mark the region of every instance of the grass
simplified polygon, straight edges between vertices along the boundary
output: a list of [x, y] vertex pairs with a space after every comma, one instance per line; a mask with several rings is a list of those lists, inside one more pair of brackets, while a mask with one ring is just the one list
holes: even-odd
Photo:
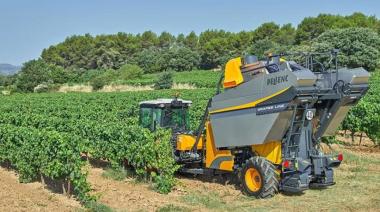
[[88, 209], [85, 211], [96, 212], [113, 212], [114, 210], [108, 206], [98, 202], [92, 201], [90, 202], [85, 204], [86, 209]]
[[219, 195], [213, 192], [211, 192], [206, 195], [204, 194], [191, 193], [183, 197], [183, 200], [186, 202], [191, 204], [192, 205], [201, 205], [207, 208], [212, 209], [220, 209], [226, 206], [226, 202], [223, 201]]
[[222, 211], [301, 211], [305, 210], [310, 211], [379, 211], [380, 207], [380, 156], [373, 157], [369, 155], [348, 150], [340, 149], [344, 156], [344, 159], [341, 166], [335, 169], [335, 176], [336, 185], [323, 189], [310, 189], [299, 195], [286, 195], [281, 193], [269, 199], [257, 199], [245, 196], [222, 195], [217, 193], [199, 189], [188, 194], [182, 197], [183, 202], [192, 206], [198, 206], [209, 210]]
[[368, 155], [359, 155], [352, 152], [351, 151], [343, 150], [344, 162], [345, 164], [354, 165], [358, 165], [365, 166], [371, 164], [373, 164], [380, 165], [380, 159], [375, 157], [372, 157]]
[[167, 205], [166, 205], [158, 209], [157, 212], [190, 212], [191, 210], [189, 208], [178, 206], [171, 204]]
[[102, 176], [108, 179], [112, 179], [117, 181], [121, 181], [125, 180], [128, 176], [132, 176], [131, 175], [128, 170], [121, 167], [117, 167], [119, 168], [107, 168], [102, 174]]
[[[187, 84], [195, 86], [199, 88], [214, 88], [220, 77], [221, 73], [220, 71], [202, 70], [192, 70], [194, 71], [174, 72], [173, 75], [173, 79], [174, 83], [181, 84]], [[141, 77], [142, 78], [136, 79], [116, 82], [114, 82], [118, 84], [118, 83], [137, 86], [136, 85], [142, 86], [149, 85], [153, 85], [158, 78], [160, 74], [146, 74]]]
[[[190, 71], [178, 72], [173, 72], [173, 89], [185, 89], [208, 88], [215, 88], [217, 83], [219, 80], [222, 73], [221, 71], [205, 70], [194, 70]], [[140, 77], [136, 79], [126, 80], [115, 79], [108, 82], [102, 89], [98, 90], [104, 92], [125, 91], [133, 91], [152, 90], [152, 85], [155, 84], [161, 73], [156, 73], [152, 74], [145, 74]], [[83, 82], [78, 84], [70, 82], [62, 85], [56, 91], [63, 92], [92, 92], [93, 88], [88, 83], [90, 78], [85, 77]]]

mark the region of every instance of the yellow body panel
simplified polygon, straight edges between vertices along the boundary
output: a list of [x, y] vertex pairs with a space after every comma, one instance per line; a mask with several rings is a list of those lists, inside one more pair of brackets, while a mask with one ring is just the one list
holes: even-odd
[[[210, 122], [206, 122], [206, 135], [205, 146], [206, 150], [205, 161], [205, 167], [210, 168], [228, 171], [233, 171], [234, 161], [234, 156], [232, 155], [230, 150], [218, 150], [215, 145], [214, 140], [211, 124]], [[267, 143], [258, 145], [252, 145], [252, 152], [254, 152], [261, 156], [266, 158], [270, 161], [275, 164], [280, 164], [282, 159], [281, 156], [281, 142], [277, 141]], [[182, 151], [190, 151], [193, 146], [195, 142], [196, 136], [183, 134], [178, 136], [177, 141], [177, 150]], [[198, 141], [197, 149], [200, 150], [203, 148], [204, 137], [202, 135], [199, 142]]]
[[211, 124], [210, 122], [206, 122], [206, 162], [205, 166], [208, 168], [214, 168], [216, 167], [212, 167], [213, 163], [217, 160], [228, 158], [231, 158], [228, 160], [223, 160], [220, 164], [218, 168], [218, 169], [228, 171], [233, 171], [234, 160], [230, 150], [218, 150], [215, 146], [214, 140], [212, 132]]
[[240, 67], [241, 67], [241, 58], [239, 57], [237, 58], [235, 58], [228, 61], [226, 65], [225, 70], [223, 86], [225, 88], [229, 88], [234, 87], [242, 83], [243, 82], [243, 78]]
[[[182, 135], [178, 135], [177, 140], [177, 150], [184, 151], [190, 151], [193, 146], [195, 142], [196, 139], [197, 138], [192, 135], [180, 134]], [[201, 136], [200, 140], [197, 145], [197, 149], [202, 149], [203, 143], [203, 136]]]
[[255, 107], [256, 105], [268, 100], [278, 95], [283, 93], [284, 92], [290, 88], [288, 87], [273, 94], [257, 100], [252, 102], [236, 106], [229, 107], [217, 110], [210, 112], [210, 114], [218, 113], [223, 112], [231, 111], [235, 110], [244, 109], [252, 107]]
[[280, 164], [282, 160], [281, 155], [281, 142], [277, 141], [267, 143], [258, 145], [252, 145], [252, 151], [257, 153], [260, 156], [264, 157], [268, 160], [275, 164]]

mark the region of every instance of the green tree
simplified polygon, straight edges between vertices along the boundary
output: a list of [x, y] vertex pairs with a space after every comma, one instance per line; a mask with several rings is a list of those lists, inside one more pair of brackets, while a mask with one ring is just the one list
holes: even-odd
[[331, 30], [326, 32], [319, 36], [315, 41], [312, 46], [313, 51], [322, 52], [328, 51], [332, 49], [340, 49], [339, 60], [342, 65], [352, 68], [363, 67], [372, 72], [380, 63], [379, 59], [380, 57], [380, 38], [378, 34], [372, 30], [368, 28], [348, 28], [344, 29]]
[[161, 50], [153, 47], [151, 48], [142, 50], [142, 51], [137, 54], [136, 55], [136, 61], [137, 65], [143, 69], [144, 73], [154, 73], [158, 72], [162, 70], [162, 68], [159, 63], [159, 59], [162, 55], [161, 54]]
[[120, 60], [120, 53], [116, 50], [113, 48], [107, 49], [109, 48], [103, 47], [99, 47], [96, 51], [95, 53], [96, 57], [96, 62], [95, 60], [96, 66], [97, 68], [102, 69], [116, 69], [120, 67], [120, 65], [125, 61]]
[[278, 44], [268, 39], [262, 39], [264, 40], [259, 40], [257, 41], [250, 47], [246, 50], [246, 54], [253, 55], [255, 55], [259, 57], [259, 59], [264, 59], [268, 53], [272, 53], [277, 51], [274, 51], [278, 48]]
[[190, 71], [197, 68], [199, 66], [200, 62], [200, 57], [198, 53], [186, 47], [174, 47], [163, 53], [162, 57], [160, 57], [159, 62], [162, 69], [161, 71]]
[[83, 36], [72, 36], [67, 38], [64, 42], [57, 45], [49, 47], [48, 49], [44, 49], [42, 53], [41, 58], [48, 63], [64, 67], [64, 68], [71, 67], [84, 68], [88, 69], [91, 68], [96, 68], [91, 54], [95, 48], [95, 40], [91, 35], [87, 34]]
[[59, 82], [63, 82], [64, 80], [61, 75], [57, 75], [57, 73], [63, 73], [63, 69], [54, 65], [45, 63], [41, 58], [37, 60], [33, 60], [26, 62], [20, 72], [17, 76], [16, 85], [17, 89], [24, 92], [33, 92], [33, 89], [38, 85], [44, 83], [54, 83], [54, 79]]
[[295, 38], [296, 32], [295, 28], [293, 28], [291, 24], [285, 24], [279, 29], [272, 40], [280, 45], [287, 46], [293, 45], [295, 42]]
[[9, 75], [11, 76], [5, 75], [0, 75], [0, 86], [5, 86], [3, 87], [9, 86], [15, 83], [16, 79], [16, 75]]
[[324, 32], [328, 30], [334, 29], [338, 29], [355, 27], [359, 27], [370, 28], [379, 33], [380, 33], [380, 21], [374, 16], [366, 16], [361, 13], [353, 13], [352, 15], [346, 16], [335, 15], [327, 14], [321, 14], [316, 17], [310, 17], [304, 18], [302, 22], [298, 26], [296, 33], [296, 43], [299, 44], [303, 42], [309, 42], [316, 38]]
[[223, 31], [225, 30], [208, 30], [201, 33], [199, 37], [199, 52], [201, 56], [201, 62], [200, 67], [205, 69], [209, 69], [216, 68], [223, 66], [230, 58], [240, 55], [241, 53], [235, 45], [235, 34], [228, 32]]
[[173, 45], [174, 41], [175, 41], [175, 37], [169, 33], [167, 32], [162, 32], [158, 39], [159, 39], [159, 47], [162, 48], [168, 48]]
[[[163, 59], [162, 54], [167, 53], [167, 49], [178, 46], [181, 47], [186, 47], [197, 53], [201, 58], [200, 67], [207, 69], [222, 67], [229, 58], [242, 55], [247, 49], [260, 54], [266, 51], [269, 44], [276, 48], [269, 48], [277, 51], [288, 50], [294, 47], [294, 44], [311, 45], [313, 40], [326, 31], [333, 29], [350, 28], [362, 27], [371, 29], [380, 34], [380, 21], [374, 16], [367, 16], [361, 13], [353, 13], [352, 15], [344, 16], [325, 14], [321, 14], [316, 17], [309, 17], [304, 19], [298, 26], [297, 30], [290, 24], [286, 24], [281, 26], [272, 22], [262, 24], [256, 29], [252, 31], [243, 31], [236, 33], [229, 32], [222, 30], [207, 30], [197, 35], [194, 31], [186, 35], [180, 33], [176, 38], [168, 32], [162, 32], [158, 37], [154, 32], [150, 31], [135, 35], [121, 32], [113, 35], [99, 35], [94, 37], [88, 34], [81, 36], [75, 35], [69, 37], [63, 42], [43, 50], [41, 57], [45, 62], [59, 66], [67, 69], [76, 70], [107, 69], [112, 69], [117, 70], [124, 64], [138, 64], [145, 72], [150, 73], [166, 70], [167, 65], [160, 63]], [[253, 45], [259, 50], [253, 50]], [[258, 46], [264, 42], [265, 46]]]
[[53, 82], [51, 83], [62, 84], [68, 82], [70, 80], [70, 76], [71, 77], [69, 72], [63, 68], [59, 66], [49, 65], [51, 66], [49, 74], [49, 81]]
[[193, 31], [188, 35], [187, 35], [184, 41], [184, 43], [186, 46], [192, 50], [196, 50], [198, 46], [198, 37], [194, 31]]
[[109, 39], [113, 39], [115, 41], [114, 43], [115, 47], [120, 54], [119, 58], [121, 62], [122, 60], [121, 64], [129, 63], [133, 63], [135, 60], [134, 55], [139, 52], [140, 52], [142, 48], [141, 45], [139, 37], [132, 34], [120, 33], [118, 33], [118, 34]]
[[260, 26], [256, 29], [254, 30], [253, 35], [253, 41], [255, 42], [257, 41], [266, 39], [271, 40], [271, 37], [275, 36], [278, 32], [280, 30], [280, 26], [276, 24], [273, 22], [268, 22], [270, 23], [265, 23]]
[[328, 14], [321, 14], [316, 17], [308, 17], [303, 19], [303, 20], [298, 26], [296, 34], [296, 41], [298, 44], [305, 41], [310, 41], [315, 38], [316, 38], [321, 34], [327, 30], [336, 28], [349, 27], [349, 23], [341, 16], [332, 15]]
[[202, 46], [201, 57], [201, 67], [207, 69], [215, 68], [223, 66], [228, 60], [230, 58], [234, 57], [235, 53], [234, 49], [228, 47], [229, 43], [228, 39], [221, 38], [217, 38], [211, 40], [204, 45]]
[[159, 41], [158, 37], [157, 36], [154, 32], [150, 31], [146, 31], [141, 35], [140, 40], [142, 48], [150, 48], [158, 45]]
[[242, 31], [232, 36], [232, 37], [231, 41], [234, 47], [234, 51], [236, 51], [236, 53], [241, 54], [248, 48], [252, 46], [253, 42], [252, 43], [253, 37], [253, 32]]
[[178, 34], [178, 35], [176, 39], [176, 44], [180, 46], [186, 45], [185, 44], [185, 39], [186, 39], [184, 34], [182, 33]]

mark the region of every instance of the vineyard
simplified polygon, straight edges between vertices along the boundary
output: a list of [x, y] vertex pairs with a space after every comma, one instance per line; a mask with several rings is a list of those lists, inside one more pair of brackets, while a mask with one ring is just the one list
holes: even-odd
[[[190, 111], [190, 120], [192, 129], [195, 129], [209, 97], [213, 95], [214, 89], [176, 90], [112, 93], [79, 93], [61, 94], [57, 93], [43, 94], [18, 94], [2, 97], [0, 120], [0, 161], [18, 171], [20, 182], [29, 182], [39, 180], [43, 182], [47, 179], [61, 182], [66, 193], [75, 195], [81, 202], [85, 203], [96, 199], [90, 194], [91, 188], [87, 180], [87, 173], [84, 167], [88, 158], [106, 161], [113, 167], [132, 166], [138, 178], [151, 182], [155, 189], [161, 193], [168, 193], [175, 184], [174, 174], [178, 167], [173, 161], [170, 143], [170, 132], [162, 130], [153, 133], [138, 126], [138, 103], [143, 100], [173, 97], [176, 92], [180, 93], [181, 98], [194, 101]], [[379, 94], [380, 74], [374, 74], [371, 79], [371, 89], [359, 105], [352, 110], [341, 128], [352, 133], [365, 133], [377, 145], [379, 141], [380, 111], [380, 101]], [[208, 84], [214, 83], [216, 79], [210, 78]]]
[[375, 144], [379, 145], [380, 139], [380, 76], [379, 72], [373, 72], [370, 82], [370, 89], [358, 105], [351, 110], [346, 118], [342, 124], [342, 128], [345, 132], [349, 131], [351, 135], [352, 141], [354, 143], [354, 137], [355, 133], [360, 133], [360, 144], [362, 139], [363, 133], [365, 133]]
[[[0, 107], [1, 112], [0, 119], [0, 160], [13, 166], [19, 173], [21, 182], [29, 182], [39, 178], [43, 179], [47, 177], [54, 180], [62, 181], [69, 194], [72, 187], [73, 192], [83, 203], [93, 199], [88, 194], [90, 187], [86, 180], [86, 174], [83, 170], [85, 162], [81, 156], [84, 154], [94, 159], [108, 160], [112, 166], [119, 166], [127, 163], [133, 167], [138, 177], [145, 179], [152, 179], [156, 189], [160, 192], [166, 193], [170, 191], [174, 181], [173, 174], [177, 168], [171, 156], [171, 148], [169, 144], [170, 133], [163, 131], [153, 133], [138, 126], [138, 103], [143, 100], [164, 97], [172, 97], [175, 91], [168, 91], [104, 94], [100, 93], [92, 94], [68, 94], [16, 95], [2, 98], [3, 103]], [[202, 109], [213, 92], [204, 89], [195, 91], [181, 91], [181, 97], [195, 101], [191, 113], [191, 123], [194, 128], [202, 113]]]

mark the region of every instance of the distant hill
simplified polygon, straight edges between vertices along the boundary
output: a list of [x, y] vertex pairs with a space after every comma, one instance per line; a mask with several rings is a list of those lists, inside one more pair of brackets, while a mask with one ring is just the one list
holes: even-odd
[[1, 64], [0, 62], [0, 74], [5, 75], [11, 75], [17, 73], [21, 68], [21, 66], [16, 66], [9, 64]]

